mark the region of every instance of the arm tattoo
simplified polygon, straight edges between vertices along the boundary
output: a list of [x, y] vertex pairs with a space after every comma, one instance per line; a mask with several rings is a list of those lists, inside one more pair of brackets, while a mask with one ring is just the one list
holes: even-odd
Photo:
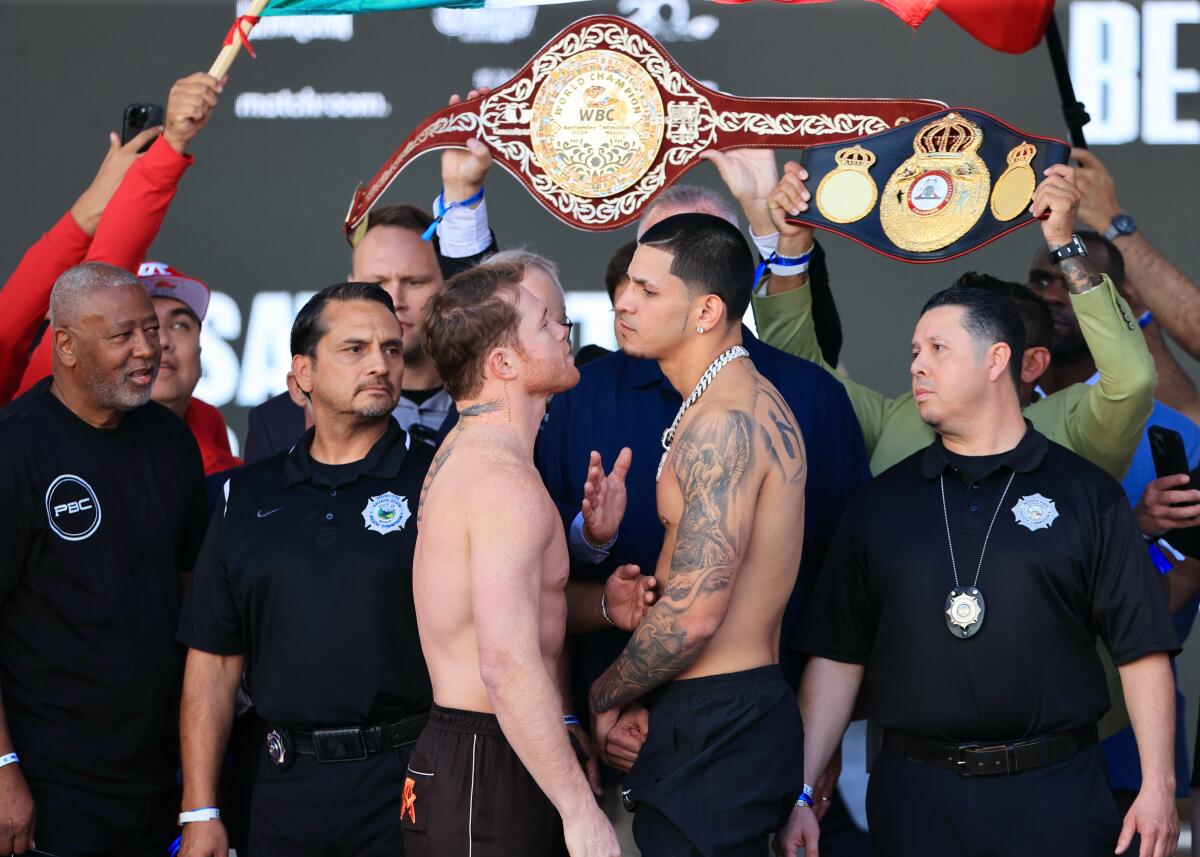
[[1103, 278], [1084, 257], [1074, 256], [1060, 262], [1058, 266], [1063, 274], [1071, 294], [1082, 294], [1103, 283]]
[[684, 498], [684, 510], [678, 527], [668, 582], [662, 597], [635, 632], [621, 655], [597, 682], [593, 697], [597, 712], [625, 704], [669, 680], [695, 661], [706, 642], [688, 634], [687, 612], [697, 604], [729, 588], [747, 547], [737, 526], [739, 517], [751, 511], [743, 491], [756, 491], [750, 479], [754, 469], [754, 432], [752, 418], [739, 410], [699, 416], [677, 439], [672, 465]]

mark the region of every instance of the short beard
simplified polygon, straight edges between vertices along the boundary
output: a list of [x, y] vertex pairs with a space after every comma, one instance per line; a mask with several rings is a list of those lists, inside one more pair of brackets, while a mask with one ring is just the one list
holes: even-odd
[[150, 402], [153, 390], [153, 380], [143, 388], [137, 388], [130, 385], [123, 374], [120, 381], [109, 378], [92, 376], [87, 379], [87, 386], [95, 402], [101, 407], [123, 412], [130, 412]]
[[391, 415], [395, 407], [390, 407], [385, 403], [377, 403], [353, 409], [354, 415], [364, 422], [373, 422]]
[[528, 394], [535, 397], [542, 396], [548, 396], [571, 389], [577, 385], [580, 379], [580, 374], [573, 364], [565, 364], [560, 366], [547, 362], [539, 361], [532, 365], [524, 387]]

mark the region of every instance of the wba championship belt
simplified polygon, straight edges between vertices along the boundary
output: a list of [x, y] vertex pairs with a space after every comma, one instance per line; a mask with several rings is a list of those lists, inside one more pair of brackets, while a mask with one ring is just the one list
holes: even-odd
[[944, 112], [856, 141], [852, 146], [820, 145], [806, 149], [802, 157], [814, 195], [808, 211], [787, 220], [836, 232], [882, 254], [910, 263], [939, 262], [957, 258], [1035, 220], [1028, 211], [1036, 185], [1046, 167], [1068, 162], [1069, 146], [1061, 140], [1027, 134], [982, 111], [963, 108]]
[[527, 187], [537, 201], [560, 220], [576, 228], [599, 231], [619, 228], [637, 219], [649, 202], [699, 161], [698, 154], [708, 149], [801, 147], [820, 142], [841, 142], [884, 131], [945, 109], [944, 103], [929, 100], [740, 98], [708, 89], [686, 74], [649, 34], [619, 16], [597, 15], [580, 20], [557, 35], [513, 78], [488, 94], [436, 111], [404, 141], [366, 187], [357, 188], [344, 227], [351, 240], [380, 196], [409, 162], [426, 151], [463, 146], [473, 136], [487, 145], [496, 161]]

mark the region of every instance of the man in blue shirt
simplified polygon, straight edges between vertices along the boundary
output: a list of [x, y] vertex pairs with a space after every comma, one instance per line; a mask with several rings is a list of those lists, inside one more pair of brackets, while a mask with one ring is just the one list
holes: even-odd
[[[1109, 782], [1121, 810], [1128, 806], [1141, 788], [1141, 765], [1132, 727], [1127, 726], [1101, 742], [1108, 768]], [[1158, 479], [1147, 433], [1143, 434], [1122, 484], [1130, 503], [1134, 507], [1145, 536], [1157, 535], [1163, 525], [1149, 525], [1144, 509], [1148, 487]], [[1177, 431], [1183, 439], [1189, 468], [1200, 466], [1200, 428], [1190, 418], [1156, 400], [1146, 427], [1157, 426]], [[1186, 702], [1176, 683], [1176, 796], [1181, 799], [1189, 795]], [[1185, 643], [1191, 631], [1200, 601], [1200, 596], [1181, 594], [1176, 590], [1190, 590], [1191, 586], [1172, 587], [1171, 605], [1173, 622], [1181, 645]], [[1169, 550], [1157, 546], [1149, 547], [1161, 572], [1174, 575], [1193, 571], [1198, 561], [1170, 555]], [[1169, 546], [1171, 534], [1167, 529], [1163, 537]], [[1189, 564], [1193, 569], [1180, 569], [1181, 562]], [[1193, 504], [1186, 508], [1194, 511], [1197, 507]]]

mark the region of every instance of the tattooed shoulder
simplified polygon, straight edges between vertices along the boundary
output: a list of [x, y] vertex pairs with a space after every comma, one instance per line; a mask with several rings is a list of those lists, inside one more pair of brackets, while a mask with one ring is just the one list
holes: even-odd
[[806, 475], [806, 451], [804, 441], [795, 417], [777, 389], [760, 379], [756, 384], [754, 414], [763, 444], [769, 452], [770, 459], [778, 469], [785, 481], [791, 483], [801, 481]]
[[446, 463], [454, 449], [458, 426], [445, 439], [436, 452], [423, 482], [418, 503], [417, 521], [418, 527], [421, 523], [427, 494], [434, 480], [439, 472]]

